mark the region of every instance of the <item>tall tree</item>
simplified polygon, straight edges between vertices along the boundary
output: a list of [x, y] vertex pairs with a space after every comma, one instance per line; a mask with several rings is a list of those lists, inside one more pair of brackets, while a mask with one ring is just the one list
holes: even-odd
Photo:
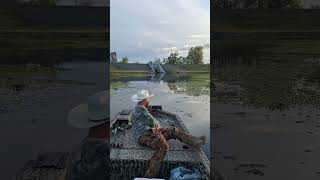
[[126, 55], [125, 58], [124, 56], [120, 62], [121, 63], [127, 64], [128, 62], [128, 57]]
[[204, 64], [203, 59], [203, 47], [201, 46], [197, 46], [195, 47], [191, 47], [189, 50], [188, 55], [186, 59], [187, 59], [187, 63], [185, 64]]
[[169, 57], [165, 58], [164, 58], [163, 62], [166, 64], [179, 64], [179, 62], [180, 60], [178, 51], [177, 51], [173, 53], [170, 53]]

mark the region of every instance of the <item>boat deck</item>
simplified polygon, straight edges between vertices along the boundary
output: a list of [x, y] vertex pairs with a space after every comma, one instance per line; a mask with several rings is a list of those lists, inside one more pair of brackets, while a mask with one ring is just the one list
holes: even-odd
[[[112, 147], [111, 150], [110, 155], [112, 166], [112, 174], [119, 174], [119, 179], [126, 178], [132, 178], [142, 176], [145, 171], [147, 162], [152, 156], [154, 152], [151, 148], [144, 146], [138, 145], [138, 138], [134, 136], [133, 129], [129, 129], [119, 133], [121, 135], [113, 135], [111, 138]], [[168, 141], [170, 148], [160, 169], [159, 175], [160, 174], [164, 176], [160, 178], [168, 178], [171, 169], [179, 166], [183, 166], [187, 168], [198, 168], [203, 175], [203, 179], [209, 179], [209, 162], [202, 150], [196, 150], [189, 146], [177, 140]], [[185, 132], [189, 132], [182, 122], [178, 116], [165, 111], [159, 110], [155, 110], [151, 112], [154, 117], [158, 120], [162, 128], [176, 127]], [[126, 110], [121, 112], [116, 118], [116, 120], [120, 120], [127, 121], [129, 116], [130, 111]], [[112, 178], [117, 179], [117, 176]]]

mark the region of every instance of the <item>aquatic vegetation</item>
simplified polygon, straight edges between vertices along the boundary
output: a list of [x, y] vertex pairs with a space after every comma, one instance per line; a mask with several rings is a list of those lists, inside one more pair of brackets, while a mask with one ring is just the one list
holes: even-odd
[[307, 79], [300, 79], [293, 82], [292, 89], [292, 101], [296, 103], [294, 104], [305, 105], [312, 105], [318, 107], [320, 107], [320, 82], [315, 81], [313, 82], [309, 82], [305, 80]]
[[111, 81], [110, 86], [110, 88], [115, 90], [129, 88], [129, 86], [128, 82], [115, 81]]
[[177, 93], [184, 93], [188, 95], [195, 96], [205, 95], [209, 96], [210, 94], [210, 75], [207, 73], [203, 73], [201, 74], [192, 74], [188, 75], [189, 79], [185, 80], [177, 80], [173, 82], [168, 82], [168, 85], [170, 89]]
[[[258, 43], [259, 45], [253, 49], [251, 49], [253, 53], [235, 54], [227, 54], [227, 52], [221, 54], [214, 60], [214, 82], [213, 86], [214, 90], [212, 97], [218, 100], [238, 101], [247, 106], [262, 107], [272, 110], [283, 110], [300, 105], [310, 105], [320, 107], [320, 98], [318, 89], [320, 88], [319, 83], [320, 72], [318, 63], [313, 63], [305, 62], [305, 59], [314, 58], [319, 49], [317, 40], [296, 40], [292, 42], [291, 40], [263, 40]], [[244, 43], [242, 48], [253, 48], [252, 44], [248, 44]], [[228, 49], [230, 49], [227, 44]]]

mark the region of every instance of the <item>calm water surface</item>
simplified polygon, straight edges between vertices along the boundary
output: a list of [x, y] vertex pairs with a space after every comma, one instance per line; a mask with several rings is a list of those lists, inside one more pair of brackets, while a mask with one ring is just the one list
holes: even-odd
[[[88, 96], [100, 91], [107, 89], [108, 77], [108, 64], [103, 62], [74, 62], [61, 64], [58, 66], [66, 69], [62, 71], [46, 73], [34, 73], [36, 74], [20, 77], [0, 77], [1, 81], [0, 92], [0, 119], [1, 123], [0, 130], [0, 140], [1, 142], [0, 155], [1, 162], [0, 167], [0, 179], [13, 179], [16, 172], [28, 161], [36, 158], [39, 154], [47, 152], [67, 152], [73, 150], [87, 134], [87, 130], [74, 128], [67, 124], [66, 119], [69, 110], [86, 100]], [[17, 91], [11, 88], [15, 84], [23, 85], [23, 88]]]
[[320, 146], [319, 142], [320, 134], [320, 63], [319, 38], [317, 33], [313, 38], [304, 38], [303, 34], [296, 33], [296, 37], [288, 37], [268, 35], [272, 40], [264, 38], [253, 40], [242, 39], [234, 40], [220, 40], [215, 42], [216, 58], [214, 62], [214, 81], [213, 106], [214, 162], [215, 166], [228, 180], [280, 180], [284, 179], [297, 180], [305, 179], [315, 180], [320, 178], [320, 169], [319, 162]]

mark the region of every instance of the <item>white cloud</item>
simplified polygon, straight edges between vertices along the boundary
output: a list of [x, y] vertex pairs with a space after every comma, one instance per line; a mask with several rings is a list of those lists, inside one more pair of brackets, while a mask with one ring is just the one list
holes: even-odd
[[193, 34], [186, 37], [189, 38], [194, 39], [198, 39], [207, 38], [205, 39], [210, 38], [210, 35], [208, 34]]
[[201, 46], [203, 47], [204, 59], [204, 60], [208, 60], [210, 57], [210, 44], [206, 43], [208, 44], [199, 45], [195, 44], [192, 45], [186, 44], [184, 46], [180, 47], [165, 47], [161, 48], [154, 52], [168, 56], [171, 53], [178, 51], [179, 55], [185, 56], [187, 55], [190, 48], [193, 47], [197, 46]]
[[153, 35], [153, 33], [151, 32], [147, 32], [142, 35], [147, 38], [149, 37], [152, 37]]
[[160, 53], [169, 53], [173, 52], [178, 51], [178, 48], [176, 47], [163, 47], [165, 48], [161, 48], [159, 52]]
[[[141, 62], [146, 62], [155, 57], [163, 58], [167, 56], [170, 52], [175, 50], [184, 51], [192, 46], [205, 44], [209, 42], [210, 28], [210, 15], [209, 0], [152, 0], [111, 0], [111, 40], [111, 50], [116, 51], [119, 56], [128, 56], [128, 58], [138, 60]], [[142, 43], [140, 47], [138, 42]], [[209, 56], [209, 54], [205, 54], [205, 56]]]
[[169, 21], [167, 20], [160, 20], [160, 22], [158, 23], [163, 24], [169, 24]]
[[139, 41], [137, 44], [138, 47], [140, 47], [144, 44], [143, 43]]

